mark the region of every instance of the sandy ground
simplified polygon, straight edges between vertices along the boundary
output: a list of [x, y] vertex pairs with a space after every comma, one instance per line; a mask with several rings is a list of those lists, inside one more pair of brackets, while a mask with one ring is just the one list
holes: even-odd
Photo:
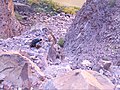
[[86, 0], [52, 0], [66, 6], [73, 6], [82, 7], [82, 6]]

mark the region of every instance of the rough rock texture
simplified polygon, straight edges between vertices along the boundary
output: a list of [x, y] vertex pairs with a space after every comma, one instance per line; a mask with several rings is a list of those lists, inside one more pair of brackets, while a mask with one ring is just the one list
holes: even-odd
[[[47, 28], [48, 31], [51, 31], [57, 40], [61, 37], [64, 37], [66, 32], [72, 21], [73, 18], [75, 18], [71, 16], [70, 18], [63, 15], [58, 15], [50, 17], [49, 17], [45, 14], [38, 14], [36, 15], [35, 15], [38, 21], [34, 22], [34, 24], [37, 24], [31, 27], [31, 29], [25, 32], [19, 36], [16, 36], [12, 38], [2, 39], [0, 39], [0, 53], [3, 52], [18, 52], [20, 53], [22, 57], [27, 57], [31, 63], [30, 66], [36, 66], [32, 68], [36, 68], [38, 70], [37, 72], [35, 71], [32, 69], [32, 73], [33, 71], [36, 73], [33, 75], [29, 75], [31, 83], [32, 81], [32, 86], [34, 90], [40, 90], [42, 88], [41, 83], [44, 83], [39, 80], [43, 79], [45, 78], [39, 78], [40, 72], [38, 75], [38, 71], [39, 73], [41, 68], [42, 72], [43, 70], [47, 71], [49, 69], [45, 68], [48, 66], [49, 67], [47, 63], [49, 63], [46, 61], [49, 49], [51, 46], [51, 40], [49, 41], [50, 38], [48, 38], [47, 31], [44, 31], [43, 28]], [[42, 43], [40, 43], [41, 47], [39, 49], [32, 47], [31, 49], [30, 45], [32, 41], [32, 40], [37, 39], [35, 38], [42, 39]], [[58, 69], [57, 68], [59, 68], [59, 73], [62, 72], [64, 72], [65, 69], [60, 69], [60, 67], [54, 66], [56, 67], [56, 72], [53, 72], [53, 74], [50, 71], [44, 73], [48, 75], [50, 72], [50, 75], [48, 77], [49, 79], [55, 76], [51, 76], [54, 75], [56, 75]], [[5, 84], [10, 86], [10, 87], [15, 84], [10, 82], [12, 81], [8, 80], [5, 83]], [[19, 76], [19, 73], [16, 72], [18, 75], [14, 74], [16, 75], [15, 80], [17, 76]], [[55, 48], [57, 51], [57, 48], [55, 44]], [[52, 62], [49, 64], [53, 64], [55, 62]], [[9, 71], [7, 72], [6, 70], [7, 74], [5, 75], [8, 75]], [[0, 78], [0, 80], [1, 82], [3, 78]], [[0, 57], [0, 61], [2, 59], [4, 59]], [[21, 69], [24, 66], [20, 66]], [[19, 60], [19, 58], [17, 58], [15, 59]], [[61, 60], [59, 60], [60, 62], [61, 64]], [[0, 88], [1, 90], [1, 86], [0, 84]], [[1, 67], [3, 66], [1, 65], [0, 65]], [[18, 72], [20, 71], [19, 69]], [[37, 78], [36, 76], [37, 73]], [[7, 61], [6, 59], [5, 61]], [[16, 79], [15, 81], [17, 81]], [[7, 67], [7, 64], [6, 65]]]
[[112, 90], [114, 89], [114, 85], [112, 84], [108, 78], [94, 71], [77, 70], [76, 70], [72, 71], [71, 71], [67, 73], [60, 77], [57, 77], [53, 80], [47, 82], [44, 88], [44, 90], [105, 90], [107, 89]]
[[65, 63], [61, 65], [52, 65], [47, 67], [44, 71], [45, 74], [48, 79], [52, 79], [56, 77], [57, 76], [61, 76], [70, 71], [72, 71], [72, 70], [69, 65], [70, 64], [65, 64]]
[[[23, 52], [24, 54], [22, 55], [24, 55], [36, 63], [39, 64], [43, 63], [43, 65], [38, 65], [39, 67], [43, 67], [45, 66], [43, 61], [45, 60], [52, 42], [47, 39], [49, 39], [47, 34], [46, 33], [43, 29], [43, 28], [47, 28], [49, 32], [50, 31], [51, 31], [57, 40], [58, 41], [60, 37], [64, 37], [67, 30], [71, 23], [73, 18], [72, 15], [69, 19], [69, 17], [65, 17], [64, 15], [60, 16], [61, 15], [57, 16], [47, 17], [46, 15], [40, 16], [42, 15], [37, 15], [39, 16], [38, 20], [39, 19], [36, 25], [32, 26], [31, 29], [23, 33], [22, 35], [13, 37], [14, 38], [10, 38], [3, 40], [4, 39], [0, 39], [0, 52], [14, 51]], [[34, 48], [30, 48], [30, 44], [34, 38], [35, 39], [37, 38], [42, 39], [41, 47], [38, 49]], [[52, 56], [52, 53], [49, 55]]]
[[[40, 70], [36, 64], [35, 64], [30, 60], [24, 56], [23, 57], [20, 53], [16, 52], [3, 52], [5, 53], [0, 53], [0, 80], [3, 80], [2, 84], [5, 85], [5, 84], [9, 85], [13, 85], [15, 86], [14, 89], [17, 87], [25, 88], [29, 88], [30, 90], [31, 84], [30, 82], [32, 82], [33, 85], [33, 82], [37, 82], [39, 80], [40, 82], [40, 78], [38, 77], [42, 77], [40, 76], [44, 77], [44, 75]], [[35, 69], [32, 69], [33, 68]]]
[[80, 62], [84, 60], [88, 60], [92, 62], [93, 63], [95, 63], [101, 59], [104, 59], [113, 61], [114, 63], [118, 61], [120, 61], [120, 0], [87, 0], [83, 7], [81, 9], [77, 14], [73, 23], [69, 31], [66, 35], [65, 42], [65, 46], [64, 46], [67, 52], [67, 55], [72, 58], [71, 59], [70, 62], [74, 69], [77, 68], [81, 68]]
[[10, 1], [0, 1], [0, 38], [6, 39], [7, 38], [20, 35], [22, 33], [23, 29], [23, 28], [20, 23], [16, 20], [14, 10], [14, 6], [12, 0], [8, 0]]
[[14, 1], [14, 5], [15, 11], [22, 12], [29, 12], [33, 13], [33, 11], [29, 5], [24, 4], [20, 3], [15, 3]]

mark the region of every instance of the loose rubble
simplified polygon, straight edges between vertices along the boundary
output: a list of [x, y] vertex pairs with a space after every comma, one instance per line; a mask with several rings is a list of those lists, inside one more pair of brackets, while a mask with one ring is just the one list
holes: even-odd
[[[0, 39], [0, 53], [6, 53], [10, 52], [10, 53], [15, 52], [20, 53], [17, 55], [20, 55], [21, 57], [20, 58], [24, 64], [22, 64], [21, 69], [17, 72], [22, 72], [22, 67], [23, 68], [28, 65], [26, 63], [25, 65], [25, 61], [26, 60], [22, 59], [22, 56], [25, 57], [29, 59], [30, 66], [31, 70], [29, 70], [35, 73], [31, 75], [28, 75], [30, 80], [30, 85], [28, 81], [28, 83], [30, 86], [32, 88], [37, 90], [42, 88], [42, 86], [41, 86], [45, 78], [51, 79], [55, 76], [47, 76], [49, 75], [53, 75], [49, 73], [59, 74], [67, 72], [72, 69], [68, 66], [69, 68], [63, 65], [63, 69], [61, 65], [59, 66], [62, 62], [64, 62], [63, 58], [64, 54], [64, 49], [60, 47], [57, 43], [60, 37], [64, 37], [67, 30], [72, 22], [73, 17], [72, 16], [68, 18], [63, 15], [59, 15], [50, 17], [47, 17], [46, 15], [42, 17], [38, 16], [39, 18], [37, 22], [36, 20], [37, 24], [31, 27], [31, 29], [25, 32], [19, 36], [16, 36], [12, 38], [4, 39]], [[13, 80], [12, 79], [14, 76], [11, 79], [9, 77], [7, 80], [2, 81], [6, 76], [4, 75], [10, 75], [8, 74], [1, 73], [1, 77], [0, 78], [2, 85], [1, 84], [1, 89], [6, 88], [12, 88], [12, 85], [15, 85], [14, 88], [23, 88], [22, 84], [23, 84], [21, 80], [23, 80], [24, 82], [24, 75], [21, 74], [16, 72], [14, 72], [10, 74], [12, 75], [13, 73], [17, 77], [21, 76], [23, 79], [19, 80], [20, 81], [19, 83], [18, 80]], [[45, 72], [46, 77], [40, 78], [40, 72]], [[13, 57], [9, 54], [7, 55], [11, 57], [12, 57], [11, 59], [7, 59], [10, 60], [13, 58], [14, 61], [15, 59], [19, 60], [19, 58], [18, 57], [14, 58]], [[55, 62], [52, 58], [52, 62], [50, 59], [52, 57], [53, 59], [52, 55], [54, 55]], [[50, 50], [53, 50], [54, 48], [54, 53], [50, 53]], [[57, 68], [56, 69], [56, 70], [54, 69], [54, 73], [52, 70], [52, 68]], [[47, 24], [43, 22], [47, 22], [49, 24]], [[3, 64], [1, 65], [1, 69], [3, 68], [2, 66]], [[12, 83], [15, 81], [16, 81], [17, 83]], [[25, 86], [23, 87], [29, 86], [25, 84]], [[57, 33], [55, 32], [59, 32], [59, 34]], [[17, 69], [17, 65], [15, 68]], [[57, 63], [57, 66], [55, 66], [54, 65], [56, 65]], [[54, 66], [51, 66], [49, 65], [53, 65]], [[15, 61], [11, 62], [14, 63], [14, 62]], [[41, 20], [40, 22], [39, 19]], [[61, 22], [63, 23], [58, 23]], [[38, 71], [33, 71], [36, 70]], [[25, 77], [27, 78], [26, 75]], [[55, 40], [56, 38], [56, 42]], [[7, 61], [6, 59], [5, 61]], [[9, 73], [8, 71], [7, 73]], [[55, 23], [57, 24], [54, 24]], [[1, 62], [2, 64], [2, 61]], [[27, 73], [26, 74], [27, 76]], [[9, 81], [10, 80], [10, 83]], [[3, 86], [5, 87], [2, 87]]]
[[[45, 89], [45, 90], [52, 89], [84, 89], [88, 89], [86, 90], [92, 89], [96, 90], [96, 88], [101, 90], [106, 89], [113, 90], [113, 88], [117, 88], [114, 90], [119, 90], [120, 80], [120, 66], [119, 61], [115, 63], [110, 60], [102, 59], [96, 61], [95, 58], [91, 57], [87, 54], [81, 55], [82, 54], [78, 54], [83, 51], [79, 48], [79, 43], [75, 43], [75, 45], [71, 48], [73, 49], [69, 48], [74, 44], [68, 43], [72, 45], [70, 47], [66, 45], [63, 47], [59, 46], [57, 42], [58, 42], [60, 38], [65, 38], [65, 34], [69, 31], [69, 27], [70, 27], [75, 17], [76, 16], [62, 13], [52, 16], [44, 13], [37, 13], [32, 16], [28, 17], [27, 18], [26, 22], [21, 22], [22, 24], [30, 26], [33, 24], [33, 25], [30, 30], [28, 30], [23, 33], [19, 36], [16, 36], [12, 38], [4, 39], [0, 39], [0, 61], [1, 59], [0, 66], [0, 89], [9, 89], [16, 88], [21, 90], [26, 87], [30, 89], [36, 90]], [[3, 73], [4, 67], [8, 67], [9, 65], [12, 69], [12, 65], [15, 69], [12, 73], [11, 70]], [[118, 47], [112, 47], [108, 45], [109, 48], [105, 48], [111, 50], [115, 48], [117, 52], [119, 49], [119, 45]], [[72, 52], [73, 54], [70, 52], [66, 53], [64, 49], [68, 49], [68, 51], [74, 50], [72, 49], [79, 50], [76, 52]], [[87, 53], [91, 53], [91, 49], [94, 45], [94, 43], [91, 43], [89, 49], [90, 51]], [[86, 53], [88, 45], [86, 45], [83, 52]], [[80, 34], [76, 37], [78, 38], [82, 35]], [[6, 62], [11, 62], [8, 66]], [[29, 22], [29, 20], [32, 20], [32, 23]], [[79, 31], [75, 31], [74, 34], [78, 32]], [[101, 46], [103, 46], [99, 44], [95, 45]], [[87, 25], [86, 23], [85, 28], [87, 27], [88, 23]], [[6, 75], [10, 75], [11, 77], [6, 76]], [[72, 38], [73, 38], [72, 34], [70, 34]], [[101, 48], [94, 47], [98, 49], [97, 50]], [[15, 80], [19, 78], [21, 80]], [[83, 17], [86, 18], [90, 18], [88, 17]], [[79, 69], [80, 70], [75, 70], [75, 69]], [[14, 76], [14, 80], [12, 79]], [[70, 83], [74, 83], [73, 85]], [[86, 39], [88, 39], [87, 36]], [[69, 38], [65, 39], [66, 40]]]
[[[111, 78], [117, 79], [117, 81], [111, 80], [114, 82], [112, 83], [120, 84], [120, 77], [119, 79], [120, 73], [119, 67], [120, 57], [120, 22], [120, 0], [87, 0], [85, 4], [83, 6], [78, 12], [70, 28], [65, 37], [65, 45], [64, 45], [66, 53], [66, 56], [68, 56], [72, 69], [86, 69], [86, 66], [82, 64], [82, 61], [87, 60], [91, 63], [90, 68], [88, 68], [99, 72], [107, 76], [112, 76]], [[114, 77], [114, 76], [117, 71], [118, 77]], [[111, 68], [113, 67], [117, 67], [117, 68], [113, 70]], [[114, 71], [115, 70], [115, 72], [113, 72]]]

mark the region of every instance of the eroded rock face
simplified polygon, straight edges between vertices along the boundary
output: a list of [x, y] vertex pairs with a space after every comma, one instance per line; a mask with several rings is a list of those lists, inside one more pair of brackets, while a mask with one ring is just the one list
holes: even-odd
[[14, 2], [15, 11], [22, 12], [27, 12], [31, 13], [29, 12], [33, 13], [34, 12], [30, 7], [30, 6], [20, 3], [16, 3]]
[[53, 80], [47, 82], [44, 88], [46, 90], [52, 90], [50, 89], [55, 90], [92, 90], [90, 89], [95, 90], [103, 90], [107, 89], [112, 90], [114, 89], [114, 85], [112, 84], [108, 78], [94, 71], [77, 70], [76, 70], [72, 71], [71, 71], [67, 73], [60, 77], [57, 77]]
[[[6, 81], [11, 81], [11, 82], [15, 84], [13, 85], [20, 85], [18, 86], [22, 87], [22, 78], [19, 78], [21, 73], [22, 69], [24, 66], [26, 62], [24, 59], [24, 57], [23, 59], [20, 55], [13, 53], [15, 54], [11, 53], [0, 53], [0, 76], [4, 76], [4, 77], [0, 79], [5, 81], [3, 83]], [[29, 77], [25, 75], [24, 75], [24, 77]], [[29, 78], [25, 78], [26, 80]], [[26, 69], [28, 69], [27, 67]], [[27, 74], [27, 71], [26, 72]]]
[[[39, 79], [39, 74], [41, 78], [43, 76], [44, 78], [44, 74], [41, 71], [36, 64], [35, 64], [30, 60], [24, 56], [23, 57], [20, 53], [16, 52], [3, 52], [5, 53], [0, 53], [0, 80], [4, 81], [2, 83], [4, 86], [7, 82], [7, 85], [13, 85], [17, 87], [19, 87], [23, 89], [26, 88], [29, 90], [30, 90], [31, 86], [32, 87], [31, 85], [35, 82], [41, 81]], [[33, 71], [32, 68], [33, 68], [34, 68]], [[31, 69], [32, 71], [31, 73]], [[8, 83], [9, 81], [9, 84]], [[15, 90], [15, 87], [14, 88]]]
[[[64, 46], [67, 52], [67, 55], [71, 57], [72, 57], [70, 61], [73, 63], [71, 63], [74, 67], [75, 68], [80, 68], [80, 67], [79, 63], [83, 60], [88, 60], [94, 63], [99, 60], [102, 59], [106, 58], [107, 59], [113, 61], [113, 63], [120, 60], [120, 22], [120, 0], [111, 0], [116, 2], [109, 2], [111, 1], [109, 0], [87, 0], [83, 7], [81, 9], [77, 14], [71, 27], [70, 28], [69, 32], [66, 35], [65, 42], [65, 46]], [[112, 3], [112, 5], [110, 4]]]
[[[0, 1], [0, 40], [1, 38], [4, 39], [12, 37], [17, 36], [21, 34], [23, 30], [23, 26], [16, 20], [14, 10], [14, 6], [12, 0], [8, 0], [10, 1]], [[6, 3], [8, 4], [5, 4]]]

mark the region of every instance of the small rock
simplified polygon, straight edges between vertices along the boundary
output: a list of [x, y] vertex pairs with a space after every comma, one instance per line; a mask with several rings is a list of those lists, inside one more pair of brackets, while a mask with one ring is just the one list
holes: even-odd
[[91, 64], [91, 62], [87, 60], [83, 60], [83, 62], [81, 64], [84, 66], [90, 66]]
[[120, 90], [120, 85], [117, 85], [115, 89], [116, 90]]
[[105, 63], [103, 67], [105, 70], [109, 70], [111, 65], [111, 62], [107, 63]]
[[107, 60], [100, 60], [98, 63], [103, 69], [108, 70], [109, 70], [112, 63], [111, 61]]
[[120, 61], [119, 61], [115, 64], [118, 66], [120, 66]]
[[[30, 42], [30, 47], [36, 47], [37, 48], [41, 46], [38, 44], [39, 43], [43, 40], [41, 39], [40, 39], [36, 38], [38, 39], [33, 39], [31, 43]], [[36, 45], [37, 44], [37, 47]]]

